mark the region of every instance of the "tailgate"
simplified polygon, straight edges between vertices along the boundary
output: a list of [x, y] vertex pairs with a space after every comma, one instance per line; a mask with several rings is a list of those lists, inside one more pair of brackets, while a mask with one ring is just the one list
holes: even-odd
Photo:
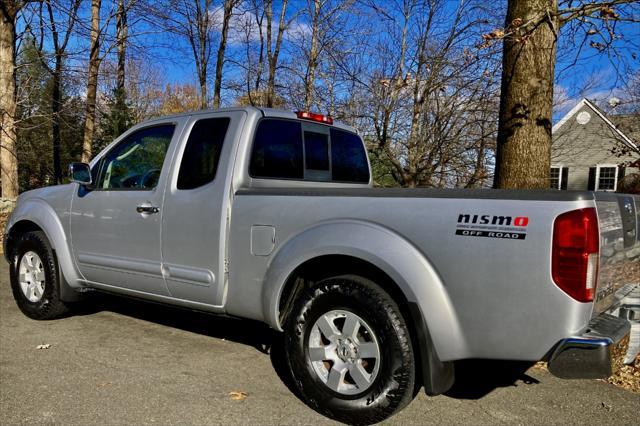
[[596, 293], [593, 316], [597, 315], [618, 305], [622, 299], [640, 285], [640, 196], [595, 192], [595, 198], [601, 237], [599, 278]]

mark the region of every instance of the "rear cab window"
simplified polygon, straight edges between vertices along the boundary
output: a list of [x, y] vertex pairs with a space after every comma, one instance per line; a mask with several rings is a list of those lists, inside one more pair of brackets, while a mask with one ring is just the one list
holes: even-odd
[[297, 180], [302, 181], [368, 184], [370, 177], [370, 172], [364, 145], [357, 134], [341, 129], [320, 124], [279, 118], [262, 118], [256, 128], [250, 157], [249, 174], [252, 178], [265, 179]]

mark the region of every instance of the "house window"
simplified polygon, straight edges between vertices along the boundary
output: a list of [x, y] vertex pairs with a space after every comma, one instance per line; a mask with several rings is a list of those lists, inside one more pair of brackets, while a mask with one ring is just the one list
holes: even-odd
[[558, 166], [556, 167], [551, 167], [550, 172], [550, 189], [558, 189], [565, 190], [567, 189], [568, 175], [569, 167]]
[[617, 166], [613, 165], [603, 165], [597, 167], [596, 176], [596, 180], [597, 184], [595, 190], [604, 191], [615, 191], [617, 186], [617, 180], [618, 170]]
[[553, 189], [560, 189], [561, 177], [561, 167], [552, 167], [550, 171], [550, 188]]

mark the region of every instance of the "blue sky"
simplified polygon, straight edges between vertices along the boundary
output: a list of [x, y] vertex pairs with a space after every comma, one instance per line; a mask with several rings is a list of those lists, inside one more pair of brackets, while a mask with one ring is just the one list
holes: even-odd
[[[618, 22], [615, 28], [618, 38], [613, 44], [614, 48], [602, 54], [588, 44], [591, 39], [584, 36], [584, 28], [577, 32], [567, 26], [561, 31], [558, 46], [556, 69], [556, 97], [563, 100], [554, 111], [554, 120], [557, 120], [569, 110], [584, 96], [602, 103], [614, 96], [620, 98], [625, 96], [624, 83], [621, 78], [640, 71], [640, 24]], [[176, 49], [170, 49], [161, 49], [160, 53], [176, 60], [175, 65], [167, 67], [167, 79], [173, 82], [196, 82], [194, 63], [188, 55], [182, 60], [176, 59]], [[496, 10], [496, 24], [502, 23], [502, 17], [506, 12], [506, 1], [499, 1]], [[299, 28], [307, 25], [306, 16], [300, 16], [295, 23]], [[459, 5], [459, 1], [449, 1], [452, 10]], [[291, 0], [290, 9], [295, 8], [299, 0]], [[577, 48], [586, 37], [587, 41], [581, 49]], [[227, 73], [233, 73], [233, 67], [226, 66]], [[181, 40], [172, 40], [173, 43], [182, 44]], [[230, 46], [232, 53], [234, 49], [233, 40]], [[286, 48], [282, 57], [287, 58]], [[274, 9], [279, 7], [277, 0]], [[632, 56], [635, 52], [636, 58]]]
[[[640, 72], [640, 24], [623, 23], [619, 22], [616, 28], [616, 34], [621, 37], [614, 42], [615, 52], [599, 53], [587, 43], [581, 51], [575, 47], [583, 40], [584, 32], [574, 42], [571, 35], [575, 33], [567, 26], [560, 33], [556, 72], [556, 96], [565, 100], [554, 113], [554, 120], [558, 119], [584, 96], [602, 102], [613, 96], [623, 98], [625, 94], [621, 76]], [[164, 80], [169, 83], [196, 83], [195, 67], [189, 47], [183, 39], [163, 33], [152, 21], [146, 22], [141, 21], [131, 31], [145, 34], [136, 36], [133, 42], [140, 47], [131, 49], [130, 53], [134, 56], [141, 52], [145, 54], [144, 59], [159, 70]], [[86, 1], [80, 12], [81, 20], [76, 29], [80, 31], [70, 42], [70, 51], [82, 52], [86, 47], [89, 18], [89, 9]], [[506, 10], [506, 1], [499, 1], [491, 12], [494, 16], [495, 26], [499, 26]], [[307, 18], [303, 15], [296, 18], [293, 24], [295, 31], [304, 31], [307, 22]], [[289, 11], [305, 7], [306, 0], [290, 0]], [[227, 64], [225, 68], [225, 78], [233, 78], [237, 73], [237, 67]], [[232, 34], [229, 51], [233, 55], [240, 47]], [[215, 48], [209, 65], [212, 80], [215, 64]], [[83, 58], [72, 60], [81, 72], [83, 65]], [[103, 1], [104, 14], [108, 14], [111, 1]], [[217, 9], [212, 12], [213, 16], [220, 15], [219, 1], [215, 1]], [[458, 1], [450, 1], [447, 6], [453, 9], [458, 5]], [[274, 6], [276, 19], [280, 2], [276, 1]], [[286, 41], [281, 58], [287, 59]], [[18, 32], [24, 29], [24, 22], [18, 22]], [[372, 23], [369, 25], [380, 25], [380, 23]], [[214, 48], [218, 44], [214, 39]]]

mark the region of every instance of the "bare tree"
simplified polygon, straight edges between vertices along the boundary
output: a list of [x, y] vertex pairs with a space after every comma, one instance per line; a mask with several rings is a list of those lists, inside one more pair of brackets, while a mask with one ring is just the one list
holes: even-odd
[[278, 66], [278, 61], [284, 34], [287, 29], [294, 18], [287, 20], [286, 16], [288, 0], [282, 0], [276, 36], [274, 45], [272, 46], [273, 5], [273, 0], [263, 0], [266, 20], [266, 52], [268, 67], [268, 74], [266, 92], [266, 107], [273, 107], [275, 99], [275, 87], [276, 73]]
[[207, 88], [208, 76], [208, 66], [211, 54], [211, 31], [210, 8], [213, 0], [196, 1], [192, 2], [182, 1], [183, 8], [179, 9], [178, 13], [182, 15], [185, 20], [182, 27], [187, 37], [193, 53], [196, 66], [200, 90], [201, 101], [200, 107], [204, 109], [207, 108], [208, 102]]
[[312, 0], [312, 6], [310, 11], [311, 21], [311, 39], [307, 65], [307, 71], [305, 75], [305, 96], [304, 107], [306, 111], [310, 110], [313, 101], [315, 78], [315, 73], [319, 58], [319, 43], [320, 21], [321, 0]]
[[43, 39], [46, 32], [51, 32], [51, 39], [54, 49], [53, 53], [54, 61], [52, 68], [42, 55], [43, 64], [51, 75], [52, 79], [52, 90], [51, 107], [52, 115], [51, 119], [52, 123], [52, 141], [54, 173], [54, 179], [57, 184], [62, 183], [62, 172], [60, 155], [61, 145], [61, 138], [60, 115], [62, 104], [62, 91], [61, 91], [63, 67], [63, 62], [65, 58], [67, 46], [77, 20], [77, 14], [81, 1], [79, 0], [73, 0], [69, 6], [64, 8], [60, 6], [67, 18], [61, 34], [54, 11], [51, 0], [46, 0], [45, 4], [47, 10], [48, 24], [45, 24], [45, 19], [42, 13], [40, 15], [41, 23], [40, 36], [41, 34], [40, 51], [43, 51]]
[[100, 18], [101, 0], [92, 0], [91, 5], [91, 33], [90, 52], [88, 70], [85, 121], [83, 139], [83, 148], [81, 161], [88, 163], [91, 158], [92, 145], [95, 127], [96, 115], [96, 102], [98, 78], [98, 74], [101, 60], [100, 55], [100, 47], [101, 43], [100, 30]]
[[332, 49], [340, 36], [344, 36], [344, 32], [348, 31], [345, 27], [346, 23], [339, 18], [339, 15], [350, 7], [353, 2], [352, 0], [309, 0], [307, 13], [311, 21], [309, 41], [306, 37], [302, 37], [302, 49], [306, 57], [306, 68], [304, 71], [304, 110], [311, 110], [316, 96], [316, 84], [317, 70], [323, 55], [328, 49]]
[[[86, 107], [82, 157], [82, 162], [88, 162], [92, 155], [92, 148], [94, 140], [97, 115], [96, 110], [99, 71], [104, 58], [108, 56], [115, 45], [117, 52], [117, 61], [115, 98], [115, 108], [124, 109], [126, 100], [125, 81], [125, 69], [127, 38], [128, 34], [127, 15], [130, 8], [135, 4], [135, 0], [129, 0], [126, 4], [124, 0], [117, 0], [117, 8], [112, 8], [102, 25], [100, 24], [101, 14], [101, 0], [92, 0], [91, 9], [90, 50], [87, 77], [87, 84]], [[108, 31], [114, 15], [116, 20], [116, 28], [115, 41], [107, 43]], [[119, 133], [127, 129], [121, 128], [115, 133]]]
[[127, 8], [125, 8], [125, 0], [118, 0], [118, 4], [116, 18], [116, 34], [117, 56], [117, 80], [116, 89], [119, 96], [123, 97], [126, 91], [125, 81], [126, 67], [126, 53], [128, 32], [127, 15]]
[[276, 80], [277, 72], [280, 67], [280, 55], [286, 32], [300, 12], [288, 13], [288, 0], [283, 0], [280, 5], [278, 18], [274, 21], [274, 7], [273, 0], [252, 0], [248, 8], [241, 12], [240, 28], [235, 29], [240, 33], [243, 40], [244, 46], [243, 56], [234, 60], [234, 64], [244, 71], [243, 83], [235, 84], [239, 93], [237, 103], [270, 107], [283, 106], [283, 99], [276, 91]]
[[220, 38], [220, 42], [218, 47], [217, 56], [214, 87], [213, 108], [220, 108], [220, 96], [222, 85], [222, 74], [225, 58], [225, 53], [230, 23], [233, 9], [239, 0], [224, 0], [222, 24]]
[[[370, 7], [388, 29], [387, 33], [368, 36], [376, 42], [371, 46], [360, 45], [358, 49], [374, 64], [365, 64], [364, 69], [372, 68], [367, 81], [363, 82], [369, 92], [365, 105], [355, 109], [370, 122], [363, 123], [370, 137], [373, 158], [382, 163], [382, 168], [396, 184], [409, 187], [424, 186], [482, 186], [487, 178], [487, 160], [492, 149], [495, 109], [492, 104], [496, 94], [495, 66], [490, 57], [481, 57], [468, 50], [468, 40], [481, 31], [483, 23], [472, 4], [461, 3], [454, 9], [444, 1], [405, 0], [386, 7], [372, 1]], [[362, 68], [355, 68], [351, 75], [356, 79], [363, 79]]]
[[149, 13], [149, 23], [156, 26], [159, 19], [161, 24], [169, 33], [186, 40], [192, 53], [195, 65], [200, 94], [200, 108], [205, 109], [208, 105], [208, 92], [209, 64], [212, 52], [212, 32], [214, 24], [212, 10], [213, 0], [168, 0], [156, 2], [150, 2], [147, 9]]
[[17, 15], [24, 4], [20, 1], [10, 1], [2, 1], [0, 8], [1, 15], [0, 20], [0, 152], [0, 164], [1, 196], [8, 198], [16, 198], [18, 194], [18, 165], [16, 153], [16, 132], [15, 125], [16, 103], [16, 68], [15, 55], [16, 33], [15, 23]]

